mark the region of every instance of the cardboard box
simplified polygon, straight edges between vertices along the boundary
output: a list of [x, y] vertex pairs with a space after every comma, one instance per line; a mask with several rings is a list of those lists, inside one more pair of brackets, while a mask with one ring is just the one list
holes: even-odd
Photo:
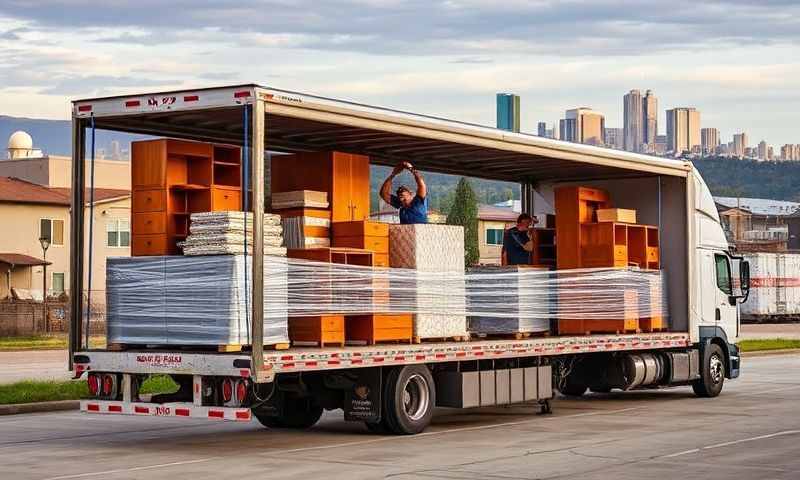
[[596, 212], [598, 222], [614, 222], [636, 224], [636, 210], [615, 208], [610, 208], [608, 209], [597, 209]]

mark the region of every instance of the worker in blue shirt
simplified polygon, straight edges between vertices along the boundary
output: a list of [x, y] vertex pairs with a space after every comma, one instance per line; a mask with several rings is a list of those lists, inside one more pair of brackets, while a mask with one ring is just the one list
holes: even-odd
[[537, 218], [526, 213], [523, 213], [518, 216], [516, 225], [505, 231], [503, 241], [501, 265], [526, 265], [531, 263], [532, 237], [532, 230], [534, 225], [538, 222]]
[[[424, 181], [420, 173], [408, 162], [402, 162], [395, 166], [392, 172], [382, 185], [380, 191], [381, 198], [387, 203], [393, 207], [399, 209], [400, 224], [423, 224], [428, 223], [427, 212], [427, 189]], [[414, 177], [417, 185], [416, 194], [412, 194], [409, 188], [403, 185], [398, 188], [395, 195], [391, 195], [392, 182], [395, 177], [400, 174], [403, 170], [408, 170]]]

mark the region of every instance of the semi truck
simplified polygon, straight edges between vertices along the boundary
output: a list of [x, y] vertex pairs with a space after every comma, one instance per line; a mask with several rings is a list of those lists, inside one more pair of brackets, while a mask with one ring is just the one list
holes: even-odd
[[[270, 428], [308, 428], [316, 423], [324, 410], [342, 409], [346, 420], [364, 422], [369, 430], [414, 435], [430, 425], [434, 407], [468, 408], [535, 401], [547, 413], [555, 389], [566, 395], [649, 388], [691, 387], [699, 397], [715, 397], [721, 393], [725, 380], [739, 377], [741, 361], [736, 342], [739, 331], [739, 306], [749, 291], [749, 264], [730, 251], [710, 191], [692, 163], [555, 140], [462, 122], [251, 84], [192, 90], [161, 92], [77, 100], [72, 103], [73, 136], [70, 303], [70, 366], [76, 378], [86, 376], [92, 394], [81, 402], [81, 411], [97, 414], [183, 417], [238, 421], [257, 420]], [[263, 265], [262, 237], [265, 189], [265, 162], [273, 152], [300, 152], [332, 150], [368, 155], [373, 164], [390, 165], [409, 160], [418, 170], [520, 183], [523, 212], [551, 212], [554, 192], [559, 186], [577, 185], [601, 188], [613, 195], [616, 207], [636, 209], [642, 221], [659, 227], [660, 261], [664, 274], [669, 327], [661, 331], [402, 344], [265, 350], [263, 344]], [[74, 207], [86, 204], [91, 191], [92, 150], [86, 146], [96, 129], [236, 145], [243, 148], [244, 173], [252, 192], [253, 226], [251, 340], [250, 350], [230, 353], [163, 347], [113, 351], [89, 348], [86, 297], [78, 293], [92, 288], [86, 275], [86, 209]], [[180, 387], [176, 393], [149, 397], [138, 392], [144, 380], [151, 375], [170, 375]]]

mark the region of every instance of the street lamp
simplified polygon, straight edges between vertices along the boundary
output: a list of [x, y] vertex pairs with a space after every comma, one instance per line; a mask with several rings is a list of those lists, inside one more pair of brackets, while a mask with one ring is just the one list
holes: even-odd
[[45, 332], [49, 334], [49, 322], [47, 306], [47, 268], [46, 253], [50, 245], [50, 239], [44, 236], [39, 238], [39, 242], [41, 246], [43, 253], [43, 308], [44, 312]]

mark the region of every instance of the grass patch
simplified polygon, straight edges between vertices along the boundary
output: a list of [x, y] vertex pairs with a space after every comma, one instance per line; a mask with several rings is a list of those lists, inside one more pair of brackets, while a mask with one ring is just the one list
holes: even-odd
[[142, 384], [139, 390], [139, 394], [151, 394], [174, 393], [178, 391], [179, 387], [177, 383], [173, 381], [171, 377], [167, 375], [155, 375], [146, 379]]
[[9, 384], [0, 385], [0, 404], [8, 404], [29, 403], [60, 400], [76, 400], [89, 395], [86, 380], [76, 380], [74, 381], [22, 381]]
[[800, 339], [791, 339], [776, 338], [772, 339], [756, 339], [742, 340], [737, 344], [742, 352], [749, 352], [769, 350], [796, 349], [800, 349]]
[[[40, 350], [55, 350], [68, 348], [68, 340], [66, 336], [62, 335], [54, 335], [50, 336], [34, 336], [12, 337], [6, 337], [0, 338], [0, 351]], [[90, 339], [90, 348], [105, 348], [105, 338], [102, 336], [92, 336]]]

